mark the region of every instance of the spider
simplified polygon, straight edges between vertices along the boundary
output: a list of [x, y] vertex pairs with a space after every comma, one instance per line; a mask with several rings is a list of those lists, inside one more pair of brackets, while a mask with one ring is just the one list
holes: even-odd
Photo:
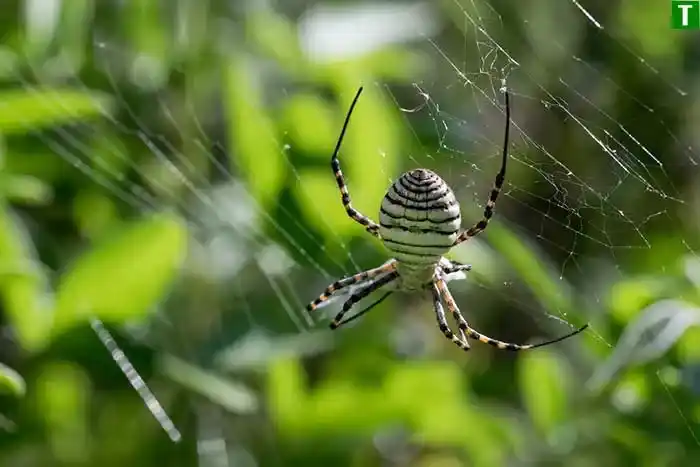
[[[331, 159], [331, 165], [341, 196], [342, 203], [349, 217], [364, 226], [365, 230], [382, 241], [394, 257], [382, 265], [339, 280], [329, 285], [320, 296], [307, 306], [307, 311], [312, 312], [339, 291], [353, 286], [354, 290], [330, 324], [330, 329], [335, 329], [361, 316], [397, 290], [407, 292], [430, 291], [439, 329], [452, 342], [465, 351], [470, 349], [468, 337], [504, 350], [517, 351], [531, 349], [560, 342], [585, 330], [588, 324], [564, 336], [534, 345], [521, 345], [500, 341], [481, 334], [470, 326], [460, 311], [447, 286], [447, 275], [470, 271], [472, 266], [445, 259], [444, 255], [452, 248], [484, 231], [492, 217], [496, 201], [504, 183], [508, 153], [510, 118], [509, 92], [504, 88], [506, 122], [501, 167], [497, 175], [481, 220], [467, 230], [461, 230], [460, 206], [452, 190], [443, 179], [430, 170], [419, 168], [403, 173], [389, 188], [381, 204], [378, 224], [352, 207], [350, 195], [341, 170], [338, 153], [352, 114], [363, 89], [360, 86], [349, 108]], [[347, 319], [342, 319], [354, 305], [373, 292], [391, 284], [391, 290], [366, 309]], [[455, 335], [447, 323], [443, 302], [451, 314], [459, 329], [459, 336]]]

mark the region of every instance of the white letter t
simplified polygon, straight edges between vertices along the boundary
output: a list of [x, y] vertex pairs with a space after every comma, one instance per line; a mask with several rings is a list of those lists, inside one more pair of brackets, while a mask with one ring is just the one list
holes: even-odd
[[693, 5], [689, 5], [685, 4], [686, 5], [677, 5], [682, 11], [682, 25], [683, 27], [687, 27], [689, 22], [688, 13], [693, 7]]

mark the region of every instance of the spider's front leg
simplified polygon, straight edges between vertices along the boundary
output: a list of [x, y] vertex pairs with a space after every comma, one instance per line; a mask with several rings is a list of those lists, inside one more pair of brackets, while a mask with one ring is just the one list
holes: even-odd
[[[352, 294], [349, 298], [343, 305], [342, 310], [338, 313], [330, 324], [330, 328], [333, 330], [355, 318], [353, 317], [344, 321], [342, 319], [347, 312], [358, 302], [373, 292], [397, 279], [399, 276], [398, 271], [394, 270], [392, 272], [372, 282], [366, 286]], [[372, 308], [371, 307], [360, 313], [362, 314]], [[381, 302], [382, 299], [377, 303]]]
[[341, 193], [341, 201], [349, 217], [364, 226], [366, 231], [379, 238], [379, 225], [368, 217], [361, 213], [352, 206], [350, 195], [341, 170], [338, 155], [339, 150], [355, 106], [364, 88], [360, 87], [357, 92], [346, 115], [344, 122], [331, 159], [331, 166], [339, 189]]
[[510, 105], [509, 92], [506, 88], [505, 93], [505, 112], [506, 120], [502, 153], [501, 167], [495, 178], [495, 181], [484, 209], [483, 216], [478, 222], [467, 230], [462, 231], [455, 241], [453, 247], [475, 236], [487, 228], [489, 222], [493, 215], [497, 199], [502, 189], [505, 179], [508, 154], [510, 120]]
[[361, 272], [354, 275], [339, 280], [329, 285], [319, 297], [307, 305], [306, 310], [310, 312], [314, 311], [320, 304], [326, 301], [334, 294], [346, 288], [364, 281], [372, 279], [383, 273], [394, 271], [396, 267], [395, 261], [390, 261], [376, 268]]

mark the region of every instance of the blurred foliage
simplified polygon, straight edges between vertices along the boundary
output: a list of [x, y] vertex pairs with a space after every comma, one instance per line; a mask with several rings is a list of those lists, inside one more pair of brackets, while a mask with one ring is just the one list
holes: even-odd
[[[179, 0], [165, 2], [8, 0], [0, 12], [0, 282], [0, 466], [448, 465], [689, 466], [700, 462], [700, 294], [698, 169], [691, 147], [697, 143], [697, 35], [669, 30], [664, 5], [638, 9], [639, 2], [457, 1], [407, 5], [372, 2], [218, 2]], [[330, 335], [321, 322], [312, 331], [299, 312], [331, 279], [385, 262], [382, 247], [344, 214], [328, 161], [346, 109], [359, 84], [366, 86], [341, 152], [355, 207], [372, 217], [391, 177], [416, 164], [434, 169], [456, 188], [467, 219], [477, 218], [495, 172], [502, 122], [498, 101], [502, 77], [514, 92], [516, 134], [504, 197], [487, 232], [449, 255], [475, 267], [468, 279], [451, 287], [471, 323], [493, 337], [521, 343], [591, 320], [591, 329], [564, 344], [514, 356], [478, 344], [466, 355], [439, 334], [429, 304], [412, 297], [390, 299], [356, 325]], [[90, 328], [91, 319], [103, 320], [184, 435], [181, 444], [171, 443]], [[603, 146], [621, 142], [619, 152]]]

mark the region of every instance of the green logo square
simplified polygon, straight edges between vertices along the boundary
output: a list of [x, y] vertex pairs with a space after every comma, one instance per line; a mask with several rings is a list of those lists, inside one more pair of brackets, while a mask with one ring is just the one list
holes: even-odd
[[674, 29], [700, 29], [700, 0], [672, 0], [671, 5], [671, 27]]

